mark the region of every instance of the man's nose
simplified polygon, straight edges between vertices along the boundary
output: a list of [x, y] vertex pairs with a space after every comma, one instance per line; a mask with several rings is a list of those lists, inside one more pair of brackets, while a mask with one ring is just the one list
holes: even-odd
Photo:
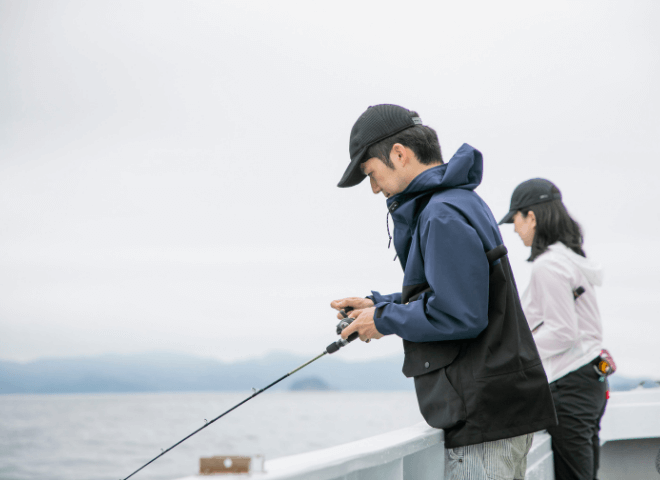
[[370, 178], [370, 182], [373, 193], [376, 194], [380, 193], [381, 190], [374, 179], [372, 177], [368, 177]]

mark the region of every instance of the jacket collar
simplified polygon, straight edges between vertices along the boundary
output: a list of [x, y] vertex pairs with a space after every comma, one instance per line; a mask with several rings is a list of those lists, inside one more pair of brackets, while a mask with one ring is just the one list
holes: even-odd
[[450, 188], [457, 188], [473, 190], [481, 183], [483, 171], [483, 158], [480, 152], [465, 142], [447, 163], [426, 170], [415, 177], [405, 190], [395, 195], [387, 200], [388, 210], [396, 220], [404, 221], [410, 225], [413, 221], [416, 213], [415, 203], [411, 201], [427, 194]]

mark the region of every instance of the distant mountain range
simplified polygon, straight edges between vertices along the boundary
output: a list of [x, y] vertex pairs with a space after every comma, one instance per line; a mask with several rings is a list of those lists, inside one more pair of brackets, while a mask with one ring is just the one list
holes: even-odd
[[[204, 358], [179, 354], [159, 353], [128, 355], [107, 355], [92, 357], [42, 359], [27, 363], [0, 361], [0, 394], [103, 393], [142, 392], [221, 391], [249, 391], [253, 388], [262, 388], [310, 359], [282, 352], [273, 352], [262, 358], [230, 363]], [[414, 389], [412, 379], [405, 378], [401, 372], [403, 356], [396, 356], [364, 362], [347, 362], [338, 357], [326, 356], [272, 388], [282, 390], [410, 390]], [[647, 380], [647, 387], [654, 385], [646, 378], [629, 378], [616, 375], [610, 377], [611, 390], [628, 390]]]
[[[262, 388], [306, 362], [309, 358], [275, 351], [262, 358], [230, 363], [204, 358], [179, 354], [159, 353], [70, 358], [46, 358], [27, 363], [0, 361], [0, 394], [92, 393], [130, 392], [230, 391], [249, 391], [253, 388]], [[402, 355], [364, 362], [347, 362], [332, 356], [326, 356], [278, 384], [274, 389], [389, 390], [413, 390], [413, 381], [404, 377], [401, 371], [403, 360]]]

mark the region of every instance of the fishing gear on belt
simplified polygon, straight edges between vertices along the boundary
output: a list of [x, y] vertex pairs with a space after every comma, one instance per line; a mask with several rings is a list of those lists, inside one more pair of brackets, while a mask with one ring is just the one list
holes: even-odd
[[[134, 475], [162, 456], [194, 435], [237, 408], [258, 395], [317, 360], [325, 355], [334, 353], [359, 337], [358, 332], [354, 332], [346, 339], [341, 338], [327, 346], [324, 352], [307, 362], [276, 380], [267, 386], [257, 391], [253, 389], [253, 394], [231, 408], [210, 421], [167, 449], [162, 451], [161, 453], [122, 480], [126, 480]], [[339, 312], [344, 318], [337, 326], [337, 334], [340, 334], [355, 319], [348, 317], [347, 313], [354, 309], [351, 307], [346, 307]]]
[[607, 376], [614, 374], [616, 370], [616, 365], [610, 353], [606, 349], [602, 349], [599, 356], [599, 361], [597, 365], [592, 365], [597, 374], [600, 376], [599, 381], [603, 382]]

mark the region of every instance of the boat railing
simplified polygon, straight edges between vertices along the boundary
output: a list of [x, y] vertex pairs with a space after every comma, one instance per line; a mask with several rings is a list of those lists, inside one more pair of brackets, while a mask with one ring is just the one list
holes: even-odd
[[[247, 474], [251, 478], [267, 480], [442, 480], [444, 476], [444, 432], [421, 423], [406, 428], [321, 450], [269, 460], [264, 463], [264, 472]], [[602, 422], [601, 437], [602, 450], [599, 476], [602, 480], [628, 478], [655, 478], [655, 456], [660, 446], [660, 389], [639, 389], [633, 391], [612, 393]], [[544, 432], [537, 432], [535, 436], [532, 448], [528, 456], [527, 480], [554, 480], [552, 451], [550, 436]], [[199, 475], [180, 480], [199, 480]]]

